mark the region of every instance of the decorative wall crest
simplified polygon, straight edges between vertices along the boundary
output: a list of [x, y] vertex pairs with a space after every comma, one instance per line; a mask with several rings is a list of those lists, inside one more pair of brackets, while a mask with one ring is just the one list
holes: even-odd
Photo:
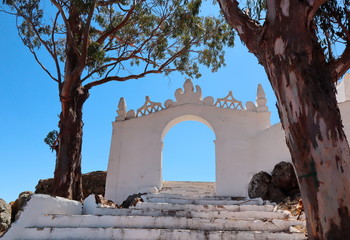
[[159, 111], [164, 109], [161, 104], [162, 103], [156, 102], [154, 102], [150, 100], [149, 96], [146, 96], [146, 100], [143, 106], [138, 109], [136, 115], [138, 117], [142, 116], [155, 112]]
[[232, 91], [229, 91], [228, 95], [226, 97], [222, 98], [218, 98], [215, 104], [214, 105], [218, 107], [225, 108], [229, 108], [237, 110], [238, 109], [244, 110], [243, 105], [242, 107], [242, 102], [237, 100], [233, 97]]
[[160, 102], [154, 102], [150, 100], [149, 96], [146, 96], [146, 100], [143, 106], [142, 105], [139, 109], [138, 108], [136, 114], [134, 110], [127, 111], [126, 104], [124, 98], [121, 98], [119, 102], [117, 111], [118, 115], [115, 121], [122, 121], [130, 119], [137, 117], [141, 117], [153, 113], [185, 104], [194, 104], [211, 106], [213, 107], [226, 108], [234, 110], [239, 110], [257, 112], [267, 112], [268, 108], [266, 105], [267, 100], [265, 97], [265, 93], [260, 83], [258, 86], [256, 104], [252, 102], [246, 102], [246, 108], [243, 107], [242, 102], [234, 98], [231, 90], [226, 97], [222, 98], [218, 98], [214, 105], [214, 98], [210, 96], [203, 99], [202, 96], [202, 92], [201, 88], [197, 84], [195, 87], [190, 79], [187, 79], [184, 84], [182, 88], [177, 89], [175, 92], [175, 96], [176, 102], [170, 99], [165, 101], [164, 108]]

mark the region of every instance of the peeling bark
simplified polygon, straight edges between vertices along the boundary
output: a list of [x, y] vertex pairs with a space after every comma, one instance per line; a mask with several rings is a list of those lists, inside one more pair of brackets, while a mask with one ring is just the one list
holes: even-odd
[[[336, 91], [334, 84], [338, 76], [326, 61], [326, 59], [309, 20], [309, 14], [313, 6], [304, 1], [293, 1], [293, 5], [286, 0], [276, 0], [274, 1], [267, 1], [268, 5], [267, 19], [260, 33], [254, 36], [260, 36], [260, 44], [253, 44], [257, 39], [248, 39], [238, 31], [242, 41], [244, 41], [250, 52], [254, 53], [264, 67], [277, 98], [277, 103], [280, 119], [285, 132], [286, 142], [291, 154], [299, 182], [307, 219], [308, 239], [350, 239], [350, 196], [349, 192], [350, 182], [350, 152], [348, 142], [342, 127], [342, 122], [335, 95]], [[242, 18], [238, 15], [227, 13], [229, 7], [222, 8], [229, 23], [238, 23], [231, 18]], [[231, 24], [237, 30], [241, 25]], [[222, 1], [229, 5], [232, 1]], [[234, 3], [230, 7], [235, 8]]]
[[83, 129], [82, 112], [83, 106], [89, 95], [89, 91], [82, 86], [80, 77], [84, 68], [85, 64], [81, 57], [81, 53], [77, 50], [77, 46], [82, 45], [82, 34], [80, 14], [73, 5], [70, 10], [68, 21], [70, 27], [67, 33], [67, 37], [66, 56], [64, 81], [60, 88], [61, 111], [59, 125], [59, 144], [54, 175], [54, 182], [52, 195], [80, 201], [82, 198], [81, 161], [82, 137]]
[[82, 138], [83, 131], [82, 112], [83, 105], [88, 97], [88, 93], [75, 90], [75, 94], [70, 101], [66, 101], [62, 103], [66, 112], [64, 115], [63, 111], [60, 116], [59, 126], [60, 130], [59, 137], [59, 150], [57, 154], [58, 161], [56, 161], [56, 166], [54, 176], [54, 182], [52, 195], [64, 197], [69, 199], [82, 200], [82, 191], [81, 168], [81, 160]]

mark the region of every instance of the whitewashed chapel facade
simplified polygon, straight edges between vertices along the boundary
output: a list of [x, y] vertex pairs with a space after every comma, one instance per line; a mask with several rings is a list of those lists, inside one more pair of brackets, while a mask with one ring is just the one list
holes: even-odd
[[[231, 91], [226, 97], [215, 99], [209, 96], [203, 99], [200, 86], [194, 86], [190, 80], [186, 80], [183, 89], [177, 89], [175, 93], [175, 101], [167, 100], [164, 104], [153, 102], [147, 96], [145, 104], [136, 111], [132, 110], [127, 111], [125, 101], [121, 97], [117, 111], [118, 115], [113, 125], [111, 148], [107, 173], [106, 192], [106, 198], [121, 203], [129, 195], [134, 193], [155, 192], [162, 188], [162, 158], [163, 140], [168, 131], [175, 125], [183, 121], [192, 120], [204, 123], [215, 133], [216, 189], [216, 196], [236, 196], [247, 197], [248, 184], [253, 174], [259, 171], [272, 171], [274, 165], [281, 161], [290, 161], [290, 156], [284, 140], [284, 133], [280, 123], [270, 126], [270, 113], [266, 104], [267, 100], [262, 86], [258, 85], [256, 103], [247, 102], [244, 107], [242, 103], [234, 98]], [[338, 87], [338, 99], [347, 135], [350, 128], [350, 75], [349, 73]]]

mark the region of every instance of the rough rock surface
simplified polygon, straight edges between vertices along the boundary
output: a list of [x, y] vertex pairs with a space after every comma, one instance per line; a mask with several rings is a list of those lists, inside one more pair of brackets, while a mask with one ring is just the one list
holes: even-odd
[[0, 198], [0, 237], [1, 237], [3, 232], [7, 230], [11, 223], [11, 205], [6, 203], [3, 199]]
[[264, 200], [268, 200], [279, 203], [283, 201], [288, 197], [294, 199], [300, 196], [300, 193], [294, 169], [292, 164], [287, 162], [281, 162], [276, 164], [272, 172], [272, 176], [265, 172], [260, 172], [254, 175], [250, 182], [248, 186], [248, 194], [250, 198], [261, 198]]
[[15, 201], [10, 203], [12, 208], [11, 220], [12, 222], [16, 221], [19, 218], [20, 212], [23, 208], [25, 204], [29, 201], [33, 192], [29, 191], [25, 191], [25, 192], [20, 193], [18, 197]]
[[[106, 175], [106, 171], [95, 171], [93, 172], [87, 173], [82, 175], [83, 199], [87, 198], [89, 195], [94, 194], [99, 194], [103, 196], [104, 196], [105, 192]], [[50, 195], [52, 191], [53, 180], [54, 179], [50, 178], [49, 179], [39, 180], [39, 181], [36, 187], [35, 193], [46, 194]]]
[[138, 193], [138, 194], [129, 195], [127, 199], [122, 203], [120, 207], [123, 208], [129, 208], [131, 206], [137, 206], [135, 205], [139, 202], [143, 202], [142, 198], [140, 197], [145, 194], [141, 193]]
[[271, 176], [267, 173], [262, 171], [254, 175], [250, 182], [248, 186], [248, 194], [250, 198], [261, 198], [264, 200], [268, 200], [269, 188], [271, 181]]
[[87, 173], [82, 175], [83, 199], [87, 198], [89, 195], [94, 194], [99, 194], [103, 196], [105, 195], [105, 188], [107, 172], [105, 171], [95, 171], [93, 172]]
[[286, 194], [288, 194], [298, 189], [298, 184], [295, 173], [293, 165], [290, 163], [283, 161], [277, 164], [276, 164], [271, 174], [272, 175], [272, 179], [271, 180], [272, 184], [281, 190]]
[[118, 205], [113, 202], [113, 201], [105, 199], [101, 194], [95, 194], [95, 198], [96, 204], [103, 205], [101, 206], [112, 208], [118, 208]]

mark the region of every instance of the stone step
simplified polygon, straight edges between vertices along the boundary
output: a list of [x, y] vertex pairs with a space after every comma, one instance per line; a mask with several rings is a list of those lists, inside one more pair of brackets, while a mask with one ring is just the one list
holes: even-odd
[[174, 203], [154, 202], [139, 202], [135, 207], [131, 207], [132, 210], [133, 208], [140, 209], [153, 209], [168, 210], [172, 210], [177, 211], [177, 210], [200, 211], [206, 211], [204, 210], [213, 211], [232, 211], [236, 212], [241, 211], [260, 211], [271, 212], [275, 209], [275, 205], [219, 205], [201, 204], [203, 205], [197, 204], [184, 204]]
[[214, 210], [207, 210], [209, 209], [201, 210], [185, 210], [163, 209], [154, 209], [150, 208], [142, 209], [133, 208], [127, 209], [101, 208], [96, 208], [91, 212], [85, 212], [85, 214], [96, 215], [101, 215], [124, 216], [164, 216], [201, 218], [215, 218], [228, 219], [226, 218], [235, 219], [245, 219], [249, 220], [256, 219], [286, 219], [290, 216], [285, 212], [280, 211], [278, 212], [252, 211], [227, 211], [222, 209]]
[[283, 232], [288, 232], [292, 226], [305, 224], [303, 221], [275, 219], [266, 221], [264, 220], [252, 220], [230, 219], [211, 219], [203, 218], [183, 217], [161, 216], [117, 216], [75, 215], [44, 215], [37, 218], [34, 224], [26, 227], [45, 228], [123, 228], [174, 229], [182, 228], [183, 229], [215, 231], [221, 230], [226, 231], [260, 231]]
[[229, 197], [192, 197], [174, 194], [149, 194], [141, 196], [143, 197], [141, 198], [146, 202], [164, 203], [185, 204], [211, 205], [261, 205], [265, 204], [263, 200], [261, 199], [251, 199], [235, 200], [235, 198]]
[[62, 240], [66, 239], [87, 240], [109, 239], [138, 240], [163, 240], [188, 240], [199, 239], [222, 240], [299, 240], [307, 239], [303, 233], [292, 233], [257, 231], [248, 231], [244, 232], [236, 231], [205, 231], [181, 229], [154, 229], [116, 228], [26, 228], [21, 239], [26, 239], [31, 240], [35, 239], [39, 240], [48, 239], [58, 239]]

